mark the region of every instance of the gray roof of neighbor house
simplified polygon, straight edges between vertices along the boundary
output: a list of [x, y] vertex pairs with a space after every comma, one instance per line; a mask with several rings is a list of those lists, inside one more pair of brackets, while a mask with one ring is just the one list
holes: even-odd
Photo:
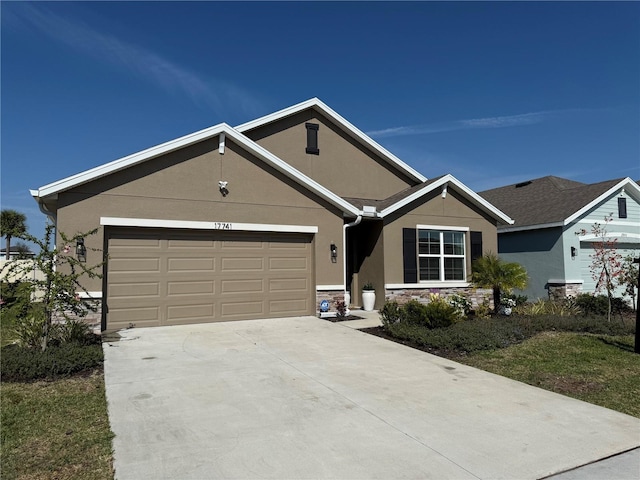
[[587, 184], [553, 176], [547, 176], [541, 178], [480, 192], [479, 195], [515, 220], [514, 228], [538, 225], [563, 224], [582, 209], [619, 184], [624, 183], [626, 179], [622, 178], [591, 184]]

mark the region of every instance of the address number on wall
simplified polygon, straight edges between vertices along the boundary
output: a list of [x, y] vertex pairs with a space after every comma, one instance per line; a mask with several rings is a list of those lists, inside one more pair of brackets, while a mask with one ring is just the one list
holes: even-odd
[[228, 222], [214, 222], [214, 229], [219, 230], [233, 230], [233, 224]]

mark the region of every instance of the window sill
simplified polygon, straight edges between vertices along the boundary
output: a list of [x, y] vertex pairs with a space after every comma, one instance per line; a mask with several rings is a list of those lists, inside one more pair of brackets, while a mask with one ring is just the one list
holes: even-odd
[[471, 285], [469, 282], [455, 281], [432, 281], [430, 282], [426, 282], [406, 284], [405, 283], [399, 284], [385, 284], [385, 289], [415, 289], [438, 288], [467, 288]]

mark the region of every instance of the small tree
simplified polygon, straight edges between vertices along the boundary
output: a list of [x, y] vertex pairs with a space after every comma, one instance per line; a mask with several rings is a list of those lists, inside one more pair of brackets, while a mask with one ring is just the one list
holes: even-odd
[[634, 263], [634, 258], [629, 255], [622, 259], [621, 272], [617, 280], [619, 285], [625, 289], [625, 294], [631, 297], [634, 311], [636, 308], [636, 300], [638, 288], [638, 264]]
[[[612, 238], [608, 237], [607, 226], [612, 220], [613, 213], [604, 217], [604, 225], [598, 222], [594, 223], [591, 227], [590, 232], [597, 240], [593, 243], [594, 248], [593, 253], [590, 255], [591, 261], [589, 268], [593, 279], [596, 283], [595, 292], [606, 291], [608, 300], [608, 307], [607, 320], [611, 321], [613, 291], [622, 273], [622, 257], [617, 248], [617, 238]], [[586, 229], [582, 229], [575, 234], [582, 236], [587, 234]]]
[[26, 232], [26, 216], [23, 214], [14, 210], [7, 209], [0, 211], [0, 235], [6, 238], [6, 259], [10, 261], [11, 243], [11, 239], [15, 237], [20, 239]]
[[528, 278], [526, 270], [520, 264], [511, 262], [505, 262], [495, 254], [490, 252], [477, 259], [473, 265], [472, 281], [483, 288], [489, 288], [493, 289], [494, 311], [497, 313], [500, 306], [501, 296], [501, 292], [511, 293], [513, 289], [525, 289], [528, 283]]
[[[35, 244], [40, 248], [40, 252], [34, 257], [32, 262], [12, 263], [5, 265], [9, 273], [19, 278], [35, 278], [29, 281], [29, 288], [24, 290], [28, 298], [23, 299], [29, 307], [18, 313], [18, 321], [41, 326], [39, 346], [43, 351], [48, 347], [54, 317], [61, 316], [71, 322], [80, 317], [86, 316], [88, 310], [95, 311], [95, 307], [81, 299], [76, 292], [88, 293], [80, 282], [82, 278], [101, 278], [100, 272], [104, 262], [89, 267], [69, 253], [80, 237], [84, 238], [96, 233], [97, 229], [83, 233], [79, 233], [70, 238], [60, 231], [64, 245], [60, 248], [54, 248], [53, 241], [55, 226], [47, 223], [43, 240], [24, 233], [19, 237]], [[37, 275], [28, 275], [37, 270], [41, 271], [44, 277], [41, 281]]]

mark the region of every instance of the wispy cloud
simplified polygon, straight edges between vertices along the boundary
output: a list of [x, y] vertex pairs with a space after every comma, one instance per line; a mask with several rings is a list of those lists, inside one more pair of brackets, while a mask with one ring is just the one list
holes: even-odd
[[188, 96], [196, 105], [203, 105], [225, 114], [232, 108], [237, 111], [239, 107], [243, 114], [253, 115], [262, 110], [254, 96], [237, 86], [219, 79], [204, 78], [197, 73], [166, 58], [152, 51], [122, 40], [110, 34], [98, 31], [82, 21], [70, 19], [57, 14], [43, 7], [32, 4], [22, 4], [12, 9], [13, 21], [34, 28], [52, 39], [100, 60], [105, 61], [124, 69], [153, 84], [173, 94], [182, 94]]
[[440, 123], [417, 125], [395, 127], [367, 132], [369, 136], [379, 138], [412, 135], [420, 135], [459, 130], [480, 129], [489, 129], [515, 127], [541, 123], [549, 118], [557, 116], [561, 114], [571, 112], [576, 110], [565, 109], [565, 110], [544, 111], [504, 116], [499, 116], [459, 120], [455, 121]]

